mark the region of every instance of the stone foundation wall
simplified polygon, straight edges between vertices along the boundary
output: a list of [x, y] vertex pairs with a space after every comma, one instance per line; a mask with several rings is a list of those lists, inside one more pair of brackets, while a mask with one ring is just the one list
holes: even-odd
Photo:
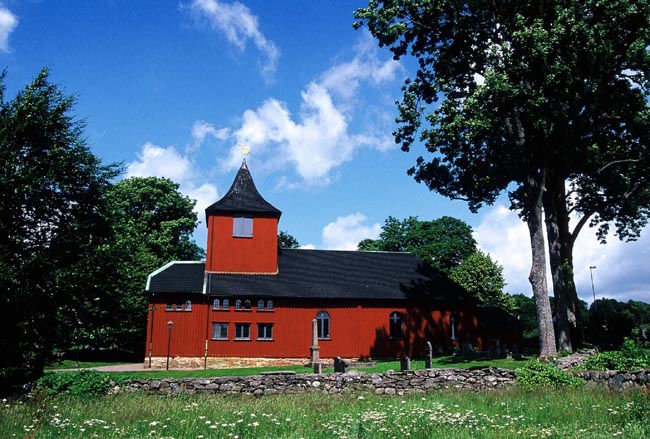
[[[207, 357], [207, 369], [239, 368], [252, 367], [286, 366], [305, 365], [308, 361], [304, 358], [253, 358], [231, 357]], [[204, 369], [206, 361], [204, 357], [169, 357], [169, 369]], [[152, 357], [150, 365], [148, 356], [144, 362], [144, 368], [163, 369], [167, 368], [167, 357]]]
[[[301, 393], [348, 394], [362, 392], [369, 392], [381, 395], [398, 395], [448, 389], [463, 389], [477, 391], [507, 387], [515, 383], [515, 372], [511, 370], [487, 367], [467, 369], [432, 369], [401, 372], [389, 372], [382, 374], [372, 374], [356, 372], [324, 374], [296, 374], [292, 372], [277, 372], [254, 376], [196, 379], [192, 378], [151, 380], [137, 379], [129, 380], [123, 390], [130, 392], [142, 391], [151, 394], [191, 394], [195, 393], [216, 394], [243, 394], [256, 395]], [[590, 371], [573, 373], [586, 381], [588, 387], [621, 390], [640, 387], [650, 387], [650, 369], [638, 371]]]

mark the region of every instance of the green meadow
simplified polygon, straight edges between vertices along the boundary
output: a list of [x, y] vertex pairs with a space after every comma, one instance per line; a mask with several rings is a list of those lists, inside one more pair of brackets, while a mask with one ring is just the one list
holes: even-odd
[[25, 399], [3, 400], [0, 410], [0, 438], [138, 438], [177, 439], [238, 438], [445, 438], [645, 438], [650, 437], [650, 396], [644, 391], [615, 392], [591, 390], [583, 388], [541, 388], [534, 391], [514, 387], [507, 390], [484, 392], [444, 392], [390, 397], [367, 394], [332, 396], [318, 394], [276, 395], [257, 398], [243, 395], [182, 395], [165, 397], [121, 393], [97, 397], [62, 395], [51, 397], [41, 396]]

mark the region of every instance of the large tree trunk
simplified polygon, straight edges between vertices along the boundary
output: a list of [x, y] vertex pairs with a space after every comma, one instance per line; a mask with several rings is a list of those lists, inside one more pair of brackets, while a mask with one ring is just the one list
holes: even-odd
[[532, 254], [532, 264], [529, 278], [532, 288], [535, 301], [538, 323], [540, 350], [540, 357], [544, 358], [557, 356], [552, 316], [546, 278], [546, 266], [545, 243], [543, 232], [543, 195], [545, 190], [544, 179], [544, 173], [528, 177], [527, 195], [528, 202], [523, 213], [529, 230]]
[[577, 294], [573, 278], [573, 261], [572, 257], [573, 239], [569, 229], [569, 217], [566, 204], [566, 193], [563, 179], [557, 179], [553, 183], [547, 185], [547, 190], [544, 196], [544, 211], [548, 243], [549, 257], [555, 301], [556, 333], [558, 351], [573, 352], [572, 333], [576, 327], [577, 321], [576, 311], [577, 307]]

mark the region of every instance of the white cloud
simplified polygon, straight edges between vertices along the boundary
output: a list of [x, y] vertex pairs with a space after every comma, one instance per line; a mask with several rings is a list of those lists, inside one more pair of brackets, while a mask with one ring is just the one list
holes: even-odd
[[[648, 301], [650, 297], [650, 272], [647, 268], [647, 262], [650, 257], [650, 227], [646, 227], [639, 241], [627, 243], [621, 242], [612, 235], [605, 246], [597, 242], [593, 229], [583, 229], [576, 242], [574, 249], [574, 277], [580, 298], [590, 303], [593, 299], [589, 269], [589, 265], [598, 267], [593, 271], [596, 298], [606, 297], [621, 300], [631, 299]], [[527, 226], [516, 214], [502, 205], [485, 208], [483, 219], [479, 226], [475, 228], [475, 237], [481, 248], [491, 254], [494, 259], [504, 267], [504, 276], [507, 282], [506, 291], [515, 294], [519, 292], [531, 296], [531, 289], [528, 279], [531, 263], [530, 244]], [[548, 288], [552, 293], [552, 281], [548, 274]]]
[[[222, 164], [227, 171], [240, 165], [241, 155], [238, 144], [250, 145], [252, 154], [256, 159], [263, 161], [266, 168], [275, 170], [292, 167], [303, 182], [309, 185], [328, 185], [335, 170], [352, 159], [359, 148], [373, 148], [383, 151], [395, 146], [387, 130], [375, 129], [371, 126], [364, 126], [362, 134], [354, 133], [353, 123], [364, 115], [373, 113], [373, 123], [382, 124], [391, 118], [376, 114], [367, 104], [362, 110], [358, 97], [361, 84], [367, 82], [377, 86], [393, 80], [399, 64], [391, 60], [380, 63], [377, 51], [370, 50], [369, 43], [364, 40], [357, 47], [354, 59], [331, 68], [321, 76], [320, 80], [309, 83], [301, 92], [301, 104], [298, 114], [292, 114], [286, 103], [276, 99], [268, 99], [255, 109], [248, 110], [243, 114], [241, 126], [233, 131], [235, 141], [228, 157]], [[288, 187], [298, 185], [283, 179]]]
[[[147, 141], [141, 148], [136, 160], [127, 165], [126, 177], [144, 177], [151, 176], [167, 178], [179, 184], [179, 189], [181, 193], [197, 201], [194, 210], [198, 215], [200, 222], [204, 222], [204, 209], [218, 199], [218, 191], [214, 185], [201, 182], [201, 175], [196, 168], [191, 157], [178, 152], [174, 146], [162, 147]], [[203, 229], [199, 226], [199, 234], [195, 236], [198, 245], [205, 245]]]
[[531, 288], [528, 280], [531, 264], [531, 254], [528, 231], [526, 225], [518, 216], [503, 205], [498, 205], [484, 209], [481, 223], [474, 229], [474, 235], [481, 249], [489, 253], [496, 262], [503, 266], [503, 271], [507, 284], [505, 290], [512, 294], [522, 293], [531, 296]]
[[140, 151], [137, 156], [137, 160], [128, 164], [126, 173], [128, 177], [138, 176], [136, 177], [152, 176], [165, 177], [179, 183], [189, 179], [193, 170], [191, 160], [187, 157], [179, 153], [174, 146], [162, 147], [155, 145], [151, 142], [147, 142], [142, 146]]
[[262, 67], [262, 75], [267, 79], [272, 79], [277, 67], [280, 52], [274, 43], [266, 38], [259, 28], [258, 18], [252, 13], [248, 7], [238, 2], [228, 3], [217, 0], [194, 0], [190, 6], [190, 10], [198, 17], [206, 19], [212, 28], [222, 33], [229, 42], [243, 51], [250, 40], [265, 56], [266, 60]]
[[374, 40], [369, 32], [364, 32], [360, 42], [354, 47], [354, 58], [350, 61], [341, 63], [329, 69], [321, 75], [321, 85], [341, 98], [348, 100], [353, 99], [357, 92], [362, 81], [369, 81], [375, 85], [379, 85], [386, 82], [394, 80], [402, 68], [400, 63], [390, 58], [384, 61], [379, 60], [379, 51]]
[[[338, 111], [326, 89], [313, 82], [301, 94], [303, 102], [298, 122], [294, 120], [285, 104], [273, 99], [268, 100], [255, 111], [249, 110], [244, 114], [242, 127], [234, 133], [238, 143], [249, 145], [255, 153], [263, 152], [273, 146], [266, 156], [266, 160], [280, 167], [284, 164], [291, 164], [304, 181], [310, 184], [328, 184], [329, 174], [334, 168], [351, 159], [354, 149], [360, 143], [348, 134], [348, 122], [345, 115]], [[237, 166], [239, 151], [234, 147], [229, 162], [231, 167]]]
[[230, 130], [227, 128], [216, 129], [214, 125], [200, 119], [199, 121], [195, 121], [192, 127], [191, 133], [193, 140], [191, 150], [195, 150], [201, 147], [207, 137], [210, 136], [219, 140], [227, 140], [230, 134]]
[[367, 238], [374, 239], [378, 237], [381, 230], [380, 224], [365, 224], [367, 220], [366, 216], [360, 213], [354, 213], [344, 216], [338, 217], [335, 221], [328, 224], [324, 227], [322, 234], [323, 245], [325, 249], [342, 250], [356, 250], [358, 243], [362, 240]]
[[9, 44], [8, 42], [9, 36], [18, 25], [18, 20], [16, 16], [10, 11], [4, 7], [5, 6], [0, 5], [0, 51], [5, 52], [5, 53], [10, 52]]

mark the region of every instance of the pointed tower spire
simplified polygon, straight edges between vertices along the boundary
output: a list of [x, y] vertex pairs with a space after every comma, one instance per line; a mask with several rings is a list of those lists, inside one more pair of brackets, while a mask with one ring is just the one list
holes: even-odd
[[277, 243], [278, 223], [282, 212], [265, 200], [257, 190], [244, 159], [228, 192], [218, 201], [205, 209], [208, 231], [208, 243], [206, 255], [206, 271], [221, 273], [276, 274], [278, 270], [277, 261]]
[[231, 214], [235, 213], [246, 214], [257, 214], [276, 218], [280, 218], [282, 212], [265, 200], [258, 191], [249, 172], [245, 158], [229, 190], [220, 200], [206, 208], [206, 217], [217, 214]]

